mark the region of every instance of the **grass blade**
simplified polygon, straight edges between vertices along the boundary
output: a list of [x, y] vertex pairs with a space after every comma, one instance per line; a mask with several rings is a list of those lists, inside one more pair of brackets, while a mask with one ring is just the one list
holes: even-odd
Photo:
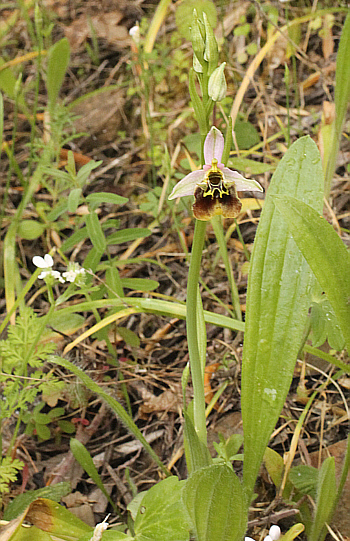
[[154, 451], [132, 419], [124, 409], [119, 402], [118, 402], [106, 392], [86, 374], [81, 369], [65, 359], [57, 356], [52, 356], [49, 361], [65, 368], [76, 375], [88, 389], [95, 393], [109, 405], [114, 412], [129, 430], [140, 442], [149, 454], [166, 476], [170, 475], [168, 470]]
[[328, 198], [334, 173], [336, 167], [336, 163], [339, 147], [339, 142], [341, 135], [341, 131], [350, 97], [350, 64], [349, 60], [350, 40], [350, 14], [348, 14], [345, 21], [339, 44], [336, 63], [336, 73], [335, 96], [334, 100], [336, 117], [333, 126], [333, 131], [331, 141], [331, 145], [328, 156], [325, 156], [326, 160], [325, 187], [325, 196]]

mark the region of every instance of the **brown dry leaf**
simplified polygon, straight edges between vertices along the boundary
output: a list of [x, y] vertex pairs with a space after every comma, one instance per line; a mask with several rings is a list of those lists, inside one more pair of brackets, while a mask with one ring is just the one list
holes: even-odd
[[[105, 143], [110, 142], [116, 139], [118, 130], [122, 128], [122, 120], [121, 111], [125, 102], [124, 91], [120, 90], [107, 91], [102, 94], [96, 94], [83, 100], [73, 108], [73, 113], [79, 117], [73, 121], [76, 132], [86, 132], [98, 139], [99, 143]], [[95, 143], [91, 140], [92, 144], [97, 144]]]
[[118, 24], [123, 17], [123, 14], [118, 10], [117, 10], [106, 13], [102, 13], [89, 18], [85, 14], [81, 16], [68, 27], [65, 28], [65, 34], [73, 51], [75, 51], [80, 47], [87, 37], [92, 37], [91, 25], [97, 37], [106, 39], [108, 43], [118, 45], [122, 47], [130, 46], [131, 41], [126, 27]]
[[348, 390], [350, 389], [350, 377], [344, 376], [338, 380], [338, 381], [340, 385], [344, 388]]
[[334, 41], [332, 32], [332, 28], [334, 21], [334, 15], [330, 14], [326, 14], [324, 18], [324, 23], [322, 31], [322, 49], [324, 58], [327, 60], [331, 55], [334, 51]]
[[277, 39], [273, 46], [270, 50], [267, 56], [268, 64], [270, 72], [274, 70], [279, 67], [279, 65], [286, 63], [286, 52], [288, 41], [285, 36], [281, 35]]
[[153, 350], [156, 344], [174, 329], [173, 328], [174, 324], [179, 321], [178, 318], [174, 318], [168, 323], [162, 327], [156, 330], [150, 339], [149, 338], [149, 343], [147, 344], [145, 348], [145, 352], [149, 352]]
[[143, 402], [139, 410], [139, 415], [144, 418], [147, 418], [150, 413], [157, 412], [173, 412], [177, 413], [182, 406], [182, 396], [180, 387], [179, 385], [177, 390], [173, 390], [169, 389], [165, 391], [158, 396], [155, 395], [149, 391], [143, 386], [138, 386], [138, 390], [141, 395]]

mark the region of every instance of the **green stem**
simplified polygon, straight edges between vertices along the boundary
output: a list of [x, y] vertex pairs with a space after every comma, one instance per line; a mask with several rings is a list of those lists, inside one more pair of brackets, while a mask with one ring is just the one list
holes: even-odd
[[194, 395], [194, 426], [200, 441], [206, 445], [207, 441], [204, 392], [203, 385], [203, 376], [199, 350], [197, 328], [197, 293], [201, 260], [204, 242], [206, 227], [206, 222], [202, 221], [196, 220], [192, 248], [191, 259], [188, 277], [187, 296], [186, 308], [187, 312], [186, 320], [188, 345], [191, 371]]
[[223, 230], [221, 216], [215, 216], [212, 220], [212, 224], [219, 247], [220, 251], [225, 267], [227, 275], [231, 290], [231, 296], [236, 318], [242, 322], [242, 315], [240, 306], [240, 302], [238, 289], [234, 278], [233, 271], [227, 248], [227, 244]]

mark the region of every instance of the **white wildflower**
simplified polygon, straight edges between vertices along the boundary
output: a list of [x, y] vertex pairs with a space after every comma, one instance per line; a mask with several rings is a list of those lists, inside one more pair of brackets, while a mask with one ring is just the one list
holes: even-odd
[[45, 254], [44, 258], [40, 256], [34, 256], [32, 260], [34, 265], [42, 270], [38, 277], [40, 279], [52, 281], [57, 280], [62, 283], [64, 283], [64, 280], [61, 275], [60, 271], [53, 271], [52, 267], [54, 263], [52, 256], [49, 254]]
[[139, 25], [135, 25], [129, 30], [129, 34], [137, 46], [138, 45], [140, 44], [140, 29]]
[[279, 526], [277, 525], [272, 525], [269, 531], [269, 536], [272, 540], [273, 541], [278, 541], [281, 535], [281, 531]]
[[80, 264], [74, 263], [70, 263], [67, 268], [67, 271], [62, 273], [63, 278], [67, 281], [72, 283], [76, 281], [77, 277], [79, 277], [85, 275], [86, 270], [78, 265]]

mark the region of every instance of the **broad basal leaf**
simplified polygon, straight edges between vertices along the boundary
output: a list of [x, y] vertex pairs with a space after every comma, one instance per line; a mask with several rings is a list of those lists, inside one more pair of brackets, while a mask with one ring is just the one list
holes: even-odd
[[348, 351], [350, 351], [350, 255], [342, 241], [328, 222], [316, 211], [306, 204], [291, 197], [275, 197], [275, 203], [292, 234], [294, 239], [310, 266], [327, 298], [332, 306], [345, 339]]
[[246, 527], [246, 502], [241, 484], [234, 472], [226, 464], [220, 464], [209, 466], [196, 471], [189, 477], [183, 490], [183, 501], [190, 517], [197, 541], [238, 541], [243, 537]]
[[244, 482], [249, 496], [251, 495], [265, 449], [283, 406], [291, 381], [306, 322], [310, 301], [311, 288], [314, 281], [313, 274], [294, 241], [280, 212], [276, 211], [273, 201], [275, 195], [290, 195], [313, 206], [317, 211], [321, 213], [323, 198], [323, 176], [319, 152], [314, 142], [308, 137], [303, 137], [294, 143], [284, 156], [273, 176], [267, 195], [257, 232], [251, 261], [247, 297], [246, 326], [244, 341], [242, 372], [242, 411], [244, 434]]

